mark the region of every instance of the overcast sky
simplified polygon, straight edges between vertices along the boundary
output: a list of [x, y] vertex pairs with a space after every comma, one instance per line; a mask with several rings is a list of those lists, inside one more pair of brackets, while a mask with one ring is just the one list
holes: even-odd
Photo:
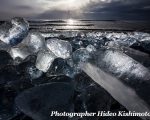
[[31, 19], [66, 19], [71, 18], [82, 19], [86, 19], [107, 20], [150, 20], [150, 0], [0, 0], [0, 19], [8, 19], [16, 16], [23, 17]]

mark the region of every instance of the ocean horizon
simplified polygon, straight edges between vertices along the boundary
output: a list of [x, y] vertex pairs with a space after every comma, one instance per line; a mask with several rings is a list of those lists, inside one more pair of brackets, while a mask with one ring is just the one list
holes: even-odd
[[[48, 32], [52, 30], [83, 30], [102, 31], [133, 31], [146, 32], [150, 32], [150, 25], [149, 21], [144, 21], [126, 20], [94, 20], [70, 19], [26, 19], [28, 20], [30, 25], [30, 29], [35, 30], [37, 30], [41, 32]], [[0, 21], [0, 24], [4, 23], [6, 21]]]

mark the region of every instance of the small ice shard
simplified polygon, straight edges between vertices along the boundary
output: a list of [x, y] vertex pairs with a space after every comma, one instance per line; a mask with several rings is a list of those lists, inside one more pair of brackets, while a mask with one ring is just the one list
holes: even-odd
[[82, 40], [74, 39], [70, 41], [70, 42], [72, 46], [73, 50], [74, 51], [81, 48], [82, 46], [83, 48], [83, 41]]
[[92, 53], [96, 51], [96, 49], [93, 45], [89, 45], [85, 48], [91, 53]]
[[77, 36], [78, 32], [76, 31], [64, 31], [62, 32], [61, 33], [60, 38], [65, 38], [63, 39], [68, 38], [72, 38], [76, 36]]
[[131, 48], [133, 48], [147, 53], [150, 54], [150, 36], [148, 40], [142, 40], [144, 41], [140, 40], [142, 41], [138, 41], [131, 46]]
[[116, 33], [112, 32], [114, 33], [108, 33], [105, 35], [107, 39], [110, 39], [108, 40], [112, 41], [117, 44], [125, 46], [130, 46], [136, 42], [137, 40], [137, 39], [128, 33], [127, 34], [123, 33]]
[[[80, 73], [81, 72], [81, 68], [83, 64], [84, 63], [88, 62], [88, 61], [91, 57], [91, 56], [89, 51], [86, 50], [88, 49], [82, 48], [77, 50], [73, 53], [72, 57], [74, 70], [75, 70], [75, 73]], [[72, 61], [69, 61], [69, 65], [71, 62]]]
[[31, 80], [37, 79], [42, 76], [43, 72], [39, 70], [34, 66], [30, 66], [26, 68], [28, 69], [26, 70]]
[[89, 38], [94, 39], [98, 39], [102, 37], [103, 35], [104, 37], [104, 33], [102, 32], [88, 32], [87, 34], [86, 32], [86, 37]]
[[8, 39], [9, 35], [9, 29], [13, 28], [12, 27], [12, 24], [10, 22], [6, 22], [1, 25], [0, 26], [0, 40], [7, 44], [8, 43], [9, 43]]
[[10, 50], [11, 46], [7, 44], [2, 41], [0, 41], [0, 50], [10, 51], [8, 50]]
[[53, 52], [52, 52], [48, 50], [42, 50], [41, 52], [40, 50], [37, 56], [36, 64], [36, 68], [44, 72], [47, 72], [50, 67], [52, 63], [56, 57]]
[[80, 64], [81, 62], [81, 64], [87, 62], [90, 57], [90, 54], [88, 50], [84, 48], [82, 48], [77, 50], [73, 53], [72, 58], [73, 58], [73, 62], [76, 64]]
[[[13, 18], [11, 21], [11, 26], [10, 24], [8, 28], [7, 26], [9, 25], [7, 25], [4, 31], [2, 30], [4, 29], [0, 30], [1, 31], [0, 34], [0, 40], [6, 43], [12, 45], [10, 46], [14, 46], [18, 44], [27, 36], [29, 29], [29, 25], [27, 21], [22, 18]], [[4, 25], [0, 27], [5, 27], [5, 25]]]
[[133, 49], [131, 48], [125, 47], [121, 47], [121, 48], [125, 54], [129, 56], [140, 63], [146, 67], [150, 67], [150, 61], [149, 63], [150, 58], [149, 54], [147, 54], [138, 50]]
[[23, 46], [21, 47], [12, 47], [9, 52], [11, 56], [14, 60], [18, 58], [22, 60], [23, 60], [31, 54], [31, 53], [28, 48], [27, 48]]
[[[102, 46], [103, 46], [109, 41], [111, 41], [105, 37], [99, 37], [99, 39], [89, 38], [87, 38], [87, 41], [85, 38], [85, 42], [89, 41], [88, 42], [89, 44], [87, 45], [92, 45], [97, 49], [98, 49]], [[87, 46], [86, 45], [86, 47], [87, 47]]]
[[72, 47], [70, 43], [69, 42], [57, 39], [51, 39], [47, 40], [47, 46], [49, 49], [51, 51], [58, 57], [65, 59], [69, 58], [71, 55], [72, 51]]
[[52, 64], [48, 72], [47, 71], [48, 76], [57, 75], [65, 75], [72, 78], [74, 75], [74, 69], [67, 64], [67, 61], [61, 58], [56, 58]]
[[38, 52], [38, 51], [43, 49], [45, 46], [45, 40], [43, 36], [41, 36], [41, 34], [37, 32], [32, 32], [30, 33], [29, 33], [27, 37], [23, 40], [22, 44], [23, 44], [29, 47], [31, 51], [35, 52], [34, 53]]
[[150, 46], [149, 48], [150, 44], [150, 34], [149, 33], [135, 32], [134, 32], [132, 36], [132, 38], [137, 39], [137, 41], [133, 44], [130, 46], [133, 48], [141, 51], [146, 52], [150, 54]]

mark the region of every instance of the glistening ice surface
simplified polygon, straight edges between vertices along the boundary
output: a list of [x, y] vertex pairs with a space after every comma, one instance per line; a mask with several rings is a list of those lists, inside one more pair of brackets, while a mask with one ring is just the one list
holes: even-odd
[[[145, 32], [117, 31], [119, 32], [109, 31], [91, 31], [87, 30], [83, 31], [72, 30], [62, 31], [54, 29], [49, 29], [49, 31], [41, 31], [37, 29], [30, 29], [31, 27], [27, 21], [22, 18], [15, 18], [10, 21], [0, 26], [0, 120], [53, 120], [58, 118], [48, 116], [52, 109], [53, 110], [61, 112], [82, 112], [89, 111], [87, 112], [108, 111], [114, 112], [123, 111], [130, 111], [142, 112], [149, 111], [150, 99], [150, 69], [150, 34]], [[65, 117], [61, 117], [58, 119], [69, 120], [79, 120], [81, 117], [75, 117], [71, 118]], [[96, 116], [94, 117], [86, 117], [82, 120], [98, 120], [102, 118]], [[116, 119], [113, 117], [104, 117], [103, 120]], [[134, 117], [130, 119], [144, 119], [148, 117]], [[128, 117], [124, 117], [124, 119], [128, 119]]]

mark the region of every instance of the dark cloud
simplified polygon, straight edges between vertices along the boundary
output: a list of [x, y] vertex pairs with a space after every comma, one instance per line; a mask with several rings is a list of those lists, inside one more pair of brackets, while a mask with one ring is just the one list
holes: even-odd
[[21, 10], [25, 9], [26, 11], [26, 9], [31, 10], [33, 10], [33, 8], [29, 6], [22, 5], [20, 6], [16, 6], [15, 9], [23, 9]]
[[[28, 3], [23, 0], [18, 5], [18, 0], [1, 0], [0, 9], [0, 18], [8, 18], [12, 16], [20, 16], [35, 19], [66, 19], [70, 17], [70, 18], [83, 19], [88, 19], [105, 20], [103, 19], [112, 20], [150, 20], [150, 0], [102, 0], [91, 0], [89, 4], [86, 0], [86, 4], [84, 5], [83, 6], [81, 10], [80, 9], [77, 11], [73, 9], [70, 9], [66, 10], [61, 8], [65, 8], [68, 6], [57, 6], [57, 8], [53, 8], [51, 4], [49, 6], [46, 10], [45, 6], [42, 8], [43, 5], [46, 5], [48, 1], [49, 2], [53, 2], [53, 4], [64, 0], [43, 0], [45, 3], [40, 4], [36, 1], [34, 5], [34, 0], [25, 0], [29, 2], [31, 1], [31, 3]], [[83, 0], [82, 3], [83, 4]]]
[[97, 19], [106, 19], [129, 20], [150, 20], [150, 7], [145, 7], [150, 5], [150, 1], [148, 0], [131, 0], [133, 1], [125, 0], [119, 0], [121, 1], [116, 1], [104, 4], [90, 5], [86, 8], [85, 9], [84, 11], [89, 11], [85, 13], [83, 13], [87, 15], [83, 15], [88, 19], [90, 18]]
[[78, 19], [82, 19], [82, 15], [79, 13], [75, 11], [67, 11], [63, 10], [65, 11], [59, 10], [49, 10], [37, 16], [36, 18], [39, 19], [43, 18], [48, 19], [67, 19], [71, 18]]

